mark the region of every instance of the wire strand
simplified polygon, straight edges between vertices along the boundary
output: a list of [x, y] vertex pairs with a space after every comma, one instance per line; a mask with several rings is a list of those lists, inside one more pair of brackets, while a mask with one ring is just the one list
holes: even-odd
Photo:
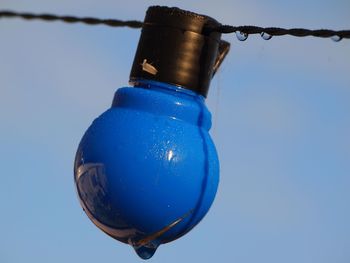
[[[265, 39], [269, 39], [273, 36], [281, 36], [288, 35], [296, 37], [305, 37], [310, 36], [322, 38], [329, 38], [331, 37], [338, 41], [342, 39], [350, 39], [350, 30], [335, 30], [323, 29], [313, 30], [301, 28], [294, 28], [288, 29], [276, 27], [241, 26], [223, 25], [214, 29], [214, 30], [224, 34], [234, 33], [248, 36], [248, 35], [255, 34], [268, 35]], [[0, 11], [0, 18], [21, 18], [27, 20], [59, 21], [67, 23], [81, 23], [89, 25], [104, 25], [112, 27], [142, 28], [143, 22], [135, 20], [128, 20], [126, 21], [114, 19], [103, 19], [88, 17], [62, 16], [51, 14], [36, 14], [24, 12], [4, 11]], [[239, 40], [245, 40], [244, 38]]]
[[50, 14], [39, 14], [25, 13], [21, 13], [10, 11], [0, 11], [0, 18], [21, 18], [27, 20], [33, 20], [56, 21], [61, 21], [67, 23], [81, 23], [89, 25], [104, 25], [112, 27], [120, 27], [141, 28], [143, 24], [141, 21], [132, 20], [126, 21], [112, 19], [101, 19], [89, 17], [62, 16]]
[[287, 29], [276, 27], [270, 27], [246, 26], [240, 26], [222, 25], [217, 30], [222, 33], [227, 34], [229, 33], [240, 32], [244, 34], [261, 34], [265, 33], [271, 36], [279, 36], [288, 35], [298, 37], [304, 37], [309, 36], [325, 38], [334, 37], [344, 38], [350, 39], [350, 30], [342, 30], [334, 31], [336, 30], [323, 29], [313, 30], [301, 28], [295, 28]]

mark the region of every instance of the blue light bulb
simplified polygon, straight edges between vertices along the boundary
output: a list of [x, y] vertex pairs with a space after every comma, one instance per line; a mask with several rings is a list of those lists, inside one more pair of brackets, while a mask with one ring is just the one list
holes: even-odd
[[208, 132], [211, 126], [211, 116], [206, 106], [203, 97], [191, 91], [167, 84], [153, 81], [141, 81], [134, 88], [130, 87], [121, 88], [117, 90], [111, 107], [93, 122], [83, 137], [77, 151], [74, 169], [77, 188], [81, 204], [89, 218], [103, 231], [115, 239], [133, 246], [140, 257], [146, 259], [151, 257], [159, 245], [177, 239], [192, 229], [205, 216], [213, 201], [217, 190], [219, 178], [219, 164], [215, 147]]
[[133, 246], [140, 257], [146, 259], [151, 258], [158, 246], [176, 239], [185, 234], [198, 224], [208, 211], [214, 199], [217, 190], [219, 178], [219, 164], [216, 149], [208, 132], [211, 126], [211, 115], [206, 106], [204, 99], [207, 94], [210, 81], [229, 49], [229, 44], [220, 39], [221, 35], [215, 29], [222, 25], [212, 18], [176, 8], [161, 7], [157, 6], [148, 9], [130, 76], [133, 87], [125, 87], [117, 90], [111, 107], [93, 122], [84, 135], [77, 150], [74, 167], [75, 181], [81, 205], [94, 224], [111, 237]]

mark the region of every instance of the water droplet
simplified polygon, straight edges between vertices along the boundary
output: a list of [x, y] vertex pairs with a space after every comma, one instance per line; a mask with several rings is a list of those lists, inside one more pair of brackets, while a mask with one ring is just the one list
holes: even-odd
[[335, 35], [331, 37], [332, 40], [336, 42], [338, 42], [342, 40], [342, 37], [337, 35]]
[[134, 248], [138, 256], [142, 259], [146, 260], [151, 258], [154, 254], [157, 249], [157, 246], [137, 246], [139, 247], [134, 246]]
[[236, 31], [236, 35], [238, 40], [243, 41], [244, 41], [248, 38], [248, 34], [240, 31]]
[[265, 32], [263, 32], [262, 31], [261, 36], [264, 40], [270, 40], [272, 37], [273, 36]]

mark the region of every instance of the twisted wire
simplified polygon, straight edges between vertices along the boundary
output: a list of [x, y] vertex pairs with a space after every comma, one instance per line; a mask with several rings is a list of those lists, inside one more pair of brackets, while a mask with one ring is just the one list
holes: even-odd
[[[281, 36], [288, 35], [298, 37], [305, 37], [310, 36], [324, 38], [337, 37], [338, 41], [342, 39], [350, 39], [350, 30], [335, 30], [323, 29], [313, 30], [301, 28], [294, 28], [288, 29], [276, 27], [243, 26], [221, 25], [223, 26], [213, 29], [224, 34], [237, 33], [248, 35], [255, 34], [268, 34], [270, 37], [275, 36]], [[143, 26], [143, 22], [135, 20], [126, 20], [126, 21], [114, 19], [103, 19], [88, 17], [63, 16], [51, 14], [36, 14], [24, 12], [4, 11], [0, 11], [0, 18], [21, 18], [27, 20], [59, 21], [67, 23], [81, 23], [89, 25], [104, 25], [112, 27], [119, 27], [140, 28]]]
[[227, 33], [241, 32], [247, 34], [260, 34], [265, 33], [271, 36], [279, 36], [288, 35], [298, 37], [302, 37], [311, 36], [316, 37], [327, 38], [337, 36], [340, 38], [344, 38], [350, 39], [350, 30], [340, 30], [336, 31], [336, 30], [323, 29], [313, 30], [301, 28], [294, 28], [288, 29], [276, 27], [270, 27], [246, 26], [240, 26], [222, 25], [217, 30], [222, 33], [229, 34]]
[[104, 25], [112, 27], [120, 27], [141, 28], [143, 24], [141, 21], [132, 20], [125, 21], [114, 19], [101, 19], [89, 17], [62, 16], [51, 14], [39, 14], [25, 13], [21, 13], [10, 11], [0, 11], [0, 18], [21, 18], [27, 20], [33, 20], [56, 21], [60, 21], [68, 23], [81, 23], [89, 25]]

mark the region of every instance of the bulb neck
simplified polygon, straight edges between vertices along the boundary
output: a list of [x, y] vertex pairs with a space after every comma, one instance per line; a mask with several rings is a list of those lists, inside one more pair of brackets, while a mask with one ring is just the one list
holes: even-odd
[[184, 98], [188, 97], [190, 99], [202, 100], [204, 102], [205, 98], [200, 94], [181, 86], [169, 84], [167, 83], [158, 81], [146, 79], [137, 79], [130, 82], [131, 85], [136, 88], [141, 88], [154, 90], [158, 90], [159, 92], [163, 92], [171, 94], [177, 96], [183, 96]]
[[178, 86], [151, 80], [139, 79], [131, 83], [135, 86], [133, 87], [126, 87], [118, 89], [115, 94], [112, 105], [112, 108], [123, 108], [135, 110], [141, 113], [143, 112], [153, 114], [156, 118], [163, 117], [168, 118], [169, 121], [184, 121], [190, 124], [198, 126], [208, 131], [211, 127], [211, 115], [206, 106], [205, 103], [204, 97], [190, 90]]

